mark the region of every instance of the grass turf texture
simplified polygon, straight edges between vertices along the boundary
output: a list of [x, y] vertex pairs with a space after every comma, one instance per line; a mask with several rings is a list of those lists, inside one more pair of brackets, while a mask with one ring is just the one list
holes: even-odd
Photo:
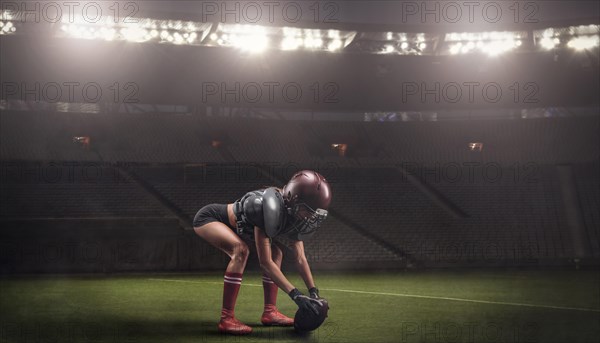
[[[600, 335], [600, 282], [597, 271], [460, 271], [425, 271], [373, 274], [347, 274], [316, 272], [316, 278], [322, 294], [330, 303], [329, 317], [321, 328], [307, 335], [296, 334], [291, 328], [271, 328], [260, 325], [263, 295], [259, 273], [245, 273], [235, 312], [239, 319], [254, 327], [254, 334], [243, 337], [223, 336], [217, 333], [216, 326], [220, 311], [222, 291], [222, 274], [180, 275], [168, 274], [101, 276], [54, 276], [7, 278], [0, 279], [1, 342], [258, 342], [291, 341], [328, 342], [597, 342]], [[283, 313], [293, 317], [297, 306], [280, 290], [278, 305]], [[413, 296], [427, 296], [513, 303], [509, 304], [485, 303]], [[587, 309], [592, 311], [517, 305], [526, 304]], [[292, 277], [293, 284], [302, 285], [301, 281]], [[340, 290], [367, 292], [373, 293], [344, 292]]]

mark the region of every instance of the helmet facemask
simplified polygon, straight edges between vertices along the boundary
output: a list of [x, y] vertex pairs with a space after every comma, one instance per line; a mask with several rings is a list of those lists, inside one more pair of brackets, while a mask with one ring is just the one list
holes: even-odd
[[317, 231], [321, 224], [327, 217], [329, 211], [319, 208], [313, 209], [305, 203], [301, 203], [293, 206], [290, 210], [292, 216], [295, 220], [291, 226], [290, 231], [296, 231], [302, 235], [308, 235], [312, 234]]

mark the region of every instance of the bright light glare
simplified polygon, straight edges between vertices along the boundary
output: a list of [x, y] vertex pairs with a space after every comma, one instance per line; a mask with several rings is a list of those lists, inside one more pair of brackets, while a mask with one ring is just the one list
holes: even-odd
[[5, 10], [0, 13], [0, 20], [6, 20], [8, 21], [13, 19], [13, 17], [10, 11], [9, 10]]
[[[519, 47], [523, 44], [521, 39], [527, 35], [519, 32], [505, 32], [493, 31], [491, 32], [475, 32], [453, 33], [446, 34], [445, 41], [456, 43], [448, 45], [449, 53], [454, 55], [459, 53], [464, 54], [471, 53], [477, 51], [487, 54], [491, 56], [496, 56]], [[547, 34], [552, 34], [549, 30]]]
[[552, 37], [554, 34], [554, 29], [550, 28], [545, 30], [544, 29], [543, 36], [543, 37], [548, 38]]
[[311, 37], [313, 36], [309, 36], [304, 39], [304, 44], [306, 48], [310, 48], [315, 49], [321, 48], [323, 43], [322, 39], [317, 37], [317, 38]]
[[339, 31], [335, 30], [329, 30], [328, 33], [328, 37], [333, 39], [337, 39], [340, 38], [340, 34]]
[[302, 39], [297, 38], [293, 37], [287, 37], [283, 39], [281, 47], [284, 50], [294, 50], [298, 48], [302, 43]]
[[553, 39], [549, 37], [545, 37], [540, 40], [540, 42], [541, 46], [545, 49], [550, 50], [554, 48], [559, 41], [557, 42], [555, 41], [559, 39]]
[[146, 30], [139, 27], [132, 26], [132, 27], [121, 28], [120, 32], [124, 39], [133, 42], [142, 42], [147, 40], [146, 35], [147, 37], [148, 33]]
[[457, 53], [461, 52], [462, 42], [461, 44], [460, 42], [455, 44], [450, 47], [450, 53], [454, 55], [455, 54], [459, 54]]
[[246, 52], [253, 53], [261, 53], [269, 47], [269, 38], [265, 27], [257, 25], [243, 25], [237, 24], [227, 28], [223, 34], [217, 40], [217, 44], [231, 46]]
[[591, 49], [598, 46], [599, 44], [599, 36], [595, 35], [597, 36], [589, 36], [577, 37], [570, 40], [567, 44], [567, 46], [576, 50], [579, 51], [587, 49]]
[[179, 32], [175, 32], [174, 35], [173, 34], [175, 44], [181, 44], [183, 42], [184, 38]]
[[196, 39], [198, 36], [196, 32], [192, 32], [191, 35], [190, 33], [187, 39], [188, 43], [193, 43]]
[[300, 49], [311, 50], [319, 50], [336, 51], [342, 49], [344, 45], [344, 40], [341, 31], [329, 29], [329, 30], [312, 29], [289, 27], [283, 27], [282, 30], [283, 36], [280, 42], [280, 48], [287, 51]]
[[329, 43], [328, 48], [330, 51], [334, 51], [339, 50], [342, 46], [342, 41], [338, 39], [334, 39], [336, 40], [333, 40]]
[[487, 44], [487, 46], [484, 46], [484, 52], [491, 56], [496, 56], [500, 54], [508, 51], [516, 47], [517, 45], [515, 41], [511, 39], [506, 39], [508, 40], [500, 41], [494, 41]]
[[102, 29], [101, 27], [100, 33], [101, 37], [109, 41], [115, 39], [116, 35], [116, 30], [113, 28], [108, 29], [108, 28], [103, 27]]
[[0, 21], [0, 34], [6, 34], [13, 33], [16, 31], [16, 27], [14, 26], [12, 22], [8, 21], [9, 22], [4, 22]]
[[269, 44], [269, 40], [267, 36], [262, 34], [251, 34], [247, 35], [233, 35], [229, 38], [234, 47], [238, 48], [243, 51], [246, 51], [252, 53], [258, 53], [262, 52], [267, 49]]
[[204, 24], [198, 25], [192, 22], [170, 21], [150, 19], [148, 18], [138, 18], [138, 23], [117, 23], [113, 17], [108, 16], [97, 22], [90, 22], [85, 20], [79, 16], [75, 16], [73, 21], [69, 21], [68, 17], [64, 17], [61, 27], [61, 32], [63, 36], [72, 38], [95, 39], [101, 39], [109, 41], [118, 40], [122, 40], [130, 42], [146, 42], [151, 41], [164, 43], [169, 42], [175, 44], [196, 44], [201, 32], [207, 32], [211, 24]]

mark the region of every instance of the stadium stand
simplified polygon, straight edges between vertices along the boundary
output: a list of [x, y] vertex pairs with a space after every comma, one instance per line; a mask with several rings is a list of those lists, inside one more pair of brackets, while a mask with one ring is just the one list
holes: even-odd
[[[558, 118], [519, 120], [481, 120], [445, 122], [344, 123], [336, 122], [308, 122], [220, 118], [202, 118], [189, 115], [143, 114], [109, 115], [61, 113], [46, 114], [11, 111], [4, 111], [0, 117], [3, 130], [0, 153], [1, 160], [46, 160], [126, 162], [145, 163], [224, 163], [234, 161], [252, 163], [296, 163], [301, 165], [320, 164], [336, 164], [340, 167], [408, 163], [422, 164], [475, 162], [504, 164], [532, 162], [543, 164], [572, 163], [586, 163], [596, 160], [600, 152], [598, 145], [594, 144], [600, 125], [599, 117]], [[341, 158], [329, 150], [332, 143], [347, 143], [358, 152], [353, 156]], [[84, 151], [72, 143], [73, 136], [87, 136], [91, 138], [90, 151]], [[484, 151], [475, 154], [467, 148], [470, 142], [484, 142]], [[218, 141], [227, 150], [225, 155], [212, 145]]]
[[[404, 267], [409, 263], [436, 266], [516, 265], [520, 266], [562, 263], [573, 258], [573, 246], [566, 226], [556, 164], [572, 165], [592, 259], [600, 257], [600, 224], [598, 186], [598, 145], [588, 143], [597, 141], [600, 120], [596, 117], [507, 120], [496, 119], [447, 122], [328, 122], [211, 118], [189, 115], [141, 114], [113, 115], [3, 111], [0, 115], [1, 202], [0, 221], [49, 220], [45, 230], [53, 231], [51, 219], [75, 218], [80, 219], [103, 218], [104, 222], [128, 220], [135, 223], [154, 218], [164, 219], [165, 226], [156, 225], [155, 239], [144, 248], [147, 254], [155, 247], [172, 251], [168, 265], [146, 264], [144, 268], [173, 268], [181, 270], [212, 268], [226, 261], [194, 256], [195, 251], [203, 251], [212, 258], [221, 254], [182, 229], [181, 217], [189, 224], [197, 210], [205, 204], [231, 202], [250, 190], [272, 185], [279, 186], [296, 170], [307, 167], [321, 171], [332, 184], [334, 195], [330, 217], [316, 239], [320, 243], [306, 248], [311, 260], [338, 268], [389, 262], [389, 266]], [[351, 153], [344, 157], [331, 150], [331, 144], [348, 143]], [[90, 136], [89, 150], [73, 142], [73, 137]], [[481, 141], [485, 146], [481, 152], [469, 151], [468, 144]], [[177, 242], [172, 249], [160, 243], [163, 235]], [[135, 269], [135, 265], [126, 265], [116, 269]], [[475, 168], [475, 180], [469, 177], [471, 168]]]
[[134, 182], [119, 172], [117, 168], [97, 163], [23, 163], [3, 163], [2, 182], [0, 186], [0, 199], [3, 205], [0, 212], [0, 217], [11, 218], [85, 218], [108, 217], [170, 217], [169, 213], [165, 211], [159, 202], [149, 195]]
[[265, 163], [269, 162], [294, 163], [307, 163], [312, 159], [304, 145], [304, 136], [300, 127], [295, 123], [291, 123], [280, 121], [261, 121], [257, 122], [251, 119], [222, 119], [210, 121], [211, 128], [223, 138], [226, 147], [232, 156], [232, 160], [248, 163]]
[[55, 115], [44, 113], [37, 113], [2, 111], [0, 118], [0, 126], [2, 130], [0, 137], [0, 159], [5, 160], [60, 161], [98, 161], [99, 157], [92, 151], [86, 151], [73, 144], [73, 136], [88, 136], [96, 121], [92, 117], [86, 118], [76, 115], [72, 115], [68, 117], [55, 118]]
[[[182, 182], [184, 178], [183, 169], [167, 172], [173, 179], [165, 180], [164, 168], [158, 172], [152, 168], [136, 168], [136, 173], [152, 183], [153, 187], [184, 212], [191, 220], [195, 214], [202, 206], [213, 203], [230, 203], [244, 195], [248, 191], [274, 185], [271, 179], [256, 172], [253, 168], [249, 168], [244, 171], [236, 167], [220, 166], [201, 168], [200, 176], [194, 174], [185, 178], [187, 182]], [[370, 240], [333, 217], [324, 224], [323, 228], [313, 240], [319, 244], [307, 244], [307, 252], [314, 262], [340, 263], [374, 261], [399, 261], [401, 257]], [[240, 175], [250, 176], [242, 179]]]
[[[130, 114], [111, 116], [96, 114], [50, 113], [34, 113], [3, 111], [0, 117], [3, 130], [0, 142], [2, 147], [0, 154], [1, 160], [92, 161], [143, 163], [221, 162], [225, 162], [218, 152], [210, 146], [211, 139], [206, 123], [185, 115], [175, 117], [169, 116]], [[88, 136], [91, 140], [89, 150], [82, 149], [71, 141], [77, 136]]]
[[[390, 157], [369, 159], [370, 163], [403, 163], [410, 162], [431, 165], [438, 163], [455, 163], [474, 162], [507, 164], [533, 162], [541, 164], [572, 163], [583, 163], [596, 160], [600, 151], [597, 144], [588, 144], [596, 141], [600, 121], [597, 116], [587, 118], [564, 118], [517, 120], [478, 120], [454, 122], [423, 122], [389, 123], [365, 123], [365, 130], [374, 145], [383, 146]], [[484, 150], [480, 153], [474, 153], [467, 148], [470, 142], [484, 142]]]
[[[503, 174], [496, 179], [487, 179], [476, 173], [473, 181], [469, 180], [467, 168], [462, 169], [463, 178], [452, 182], [443, 178], [434, 186], [469, 216], [463, 221], [468, 230], [485, 235], [483, 239], [495, 241], [519, 254], [521, 258], [544, 259], [558, 259], [572, 256], [570, 239], [560, 227], [565, 227], [565, 215], [561, 212], [560, 189], [556, 183], [557, 178], [553, 167], [534, 164], [525, 173], [521, 167], [500, 169]], [[508, 251], [507, 258], [515, 258]], [[515, 174], [520, 169], [521, 174]]]
[[589, 242], [592, 253], [595, 258], [600, 257], [600, 183], [599, 179], [600, 171], [600, 164], [596, 163], [578, 165], [574, 168], [575, 174], [575, 179], [584, 221], [586, 229], [587, 241]]

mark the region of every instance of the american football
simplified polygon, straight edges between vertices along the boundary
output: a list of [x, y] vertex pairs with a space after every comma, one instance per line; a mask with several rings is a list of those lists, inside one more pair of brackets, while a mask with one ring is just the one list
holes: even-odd
[[323, 299], [319, 299], [323, 305], [319, 309], [319, 313], [315, 315], [313, 311], [302, 308], [298, 309], [295, 315], [294, 320], [294, 327], [296, 331], [301, 332], [306, 332], [315, 330], [320, 327], [328, 316], [329, 306], [327, 300]]

